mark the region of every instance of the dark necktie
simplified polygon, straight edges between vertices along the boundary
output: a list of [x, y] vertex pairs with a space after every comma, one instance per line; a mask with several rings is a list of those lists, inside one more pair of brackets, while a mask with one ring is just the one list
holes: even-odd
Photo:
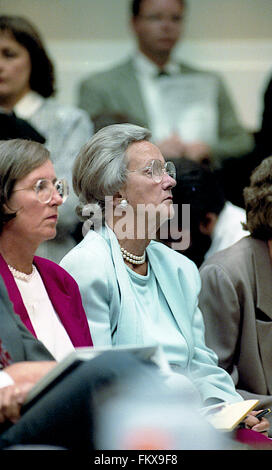
[[157, 74], [157, 77], [169, 76], [169, 73], [166, 71], [162, 69], [163, 70], [159, 70]]
[[8, 352], [4, 347], [2, 342], [0, 339], [0, 369], [3, 369], [12, 363], [11, 358]]

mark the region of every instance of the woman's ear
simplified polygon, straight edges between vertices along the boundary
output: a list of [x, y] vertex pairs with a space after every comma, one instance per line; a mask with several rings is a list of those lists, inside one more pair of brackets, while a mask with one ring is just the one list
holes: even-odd
[[3, 207], [3, 213], [6, 214], [12, 214], [14, 211], [11, 210], [5, 202], [2, 207]]
[[117, 207], [120, 203], [122, 200], [126, 200], [126, 196], [124, 191], [121, 190], [119, 191], [113, 195], [113, 207]]
[[118, 192], [114, 194], [113, 197], [113, 207], [116, 207], [119, 203], [121, 199], [121, 196], [119, 192]]

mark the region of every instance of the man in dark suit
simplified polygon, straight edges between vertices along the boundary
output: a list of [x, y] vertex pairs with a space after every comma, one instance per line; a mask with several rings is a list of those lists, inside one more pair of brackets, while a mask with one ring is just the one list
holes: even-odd
[[267, 84], [264, 92], [263, 103], [263, 110], [261, 126], [260, 130], [256, 136], [256, 152], [259, 158], [259, 159], [267, 157], [272, 154], [272, 144], [271, 140], [272, 130], [272, 75]]
[[[18, 316], [13, 313], [12, 305], [9, 300], [2, 279], [0, 278], [0, 385], [0, 420], [0, 449], [16, 445], [45, 445], [56, 446], [68, 449], [88, 451], [95, 448], [95, 427], [94, 412], [98, 402], [102, 404], [103, 390], [109, 392], [114, 385], [120, 385], [122, 381], [131, 377], [135, 378], [138, 372], [149, 381], [153, 379], [153, 371], [136, 359], [128, 354], [116, 352], [107, 352], [92, 360], [84, 362], [74, 369], [51, 388], [35, 403], [20, 416], [21, 406], [29, 389], [56, 364], [48, 351], [24, 326]], [[4, 378], [8, 378], [11, 385], [5, 386]]]

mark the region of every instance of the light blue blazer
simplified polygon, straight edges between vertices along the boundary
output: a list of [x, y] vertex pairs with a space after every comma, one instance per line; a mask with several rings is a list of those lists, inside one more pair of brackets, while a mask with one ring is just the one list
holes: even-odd
[[[72, 275], [78, 284], [82, 297], [83, 305], [88, 318], [94, 346], [143, 344], [143, 334], [145, 326], [140, 320], [136, 308], [128, 274], [122, 257], [119, 244], [115, 235], [109, 228], [103, 227], [99, 232], [90, 230], [83, 240], [64, 257], [60, 264], [65, 269]], [[197, 268], [189, 259], [158, 242], [152, 241], [147, 248], [148, 259], [179, 328], [187, 344], [187, 353], [181, 359], [186, 374], [194, 383], [204, 401], [209, 398], [215, 397], [228, 401], [237, 401], [243, 399], [237, 393], [231, 378], [225, 371], [217, 366], [217, 355], [205, 345], [204, 334], [204, 324], [201, 312], [198, 307], [198, 296], [200, 289], [200, 278]], [[112, 339], [114, 333], [114, 343]]]

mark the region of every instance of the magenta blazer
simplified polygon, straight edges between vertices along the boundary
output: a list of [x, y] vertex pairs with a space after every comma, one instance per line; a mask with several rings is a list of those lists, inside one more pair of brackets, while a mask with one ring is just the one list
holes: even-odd
[[[81, 297], [77, 283], [65, 270], [55, 263], [47, 259], [35, 256], [33, 262], [39, 272], [53, 306], [69, 336], [74, 347], [92, 346], [93, 344], [85, 312], [83, 308]], [[0, 253], [0, 272], [6, 286], [10, 300], [13, 304], [15, 313], [19, 315], [22, 321], [31, 333], [36, 336], [34, 329], [22, 299], [20, 292], [7, 264]]]

